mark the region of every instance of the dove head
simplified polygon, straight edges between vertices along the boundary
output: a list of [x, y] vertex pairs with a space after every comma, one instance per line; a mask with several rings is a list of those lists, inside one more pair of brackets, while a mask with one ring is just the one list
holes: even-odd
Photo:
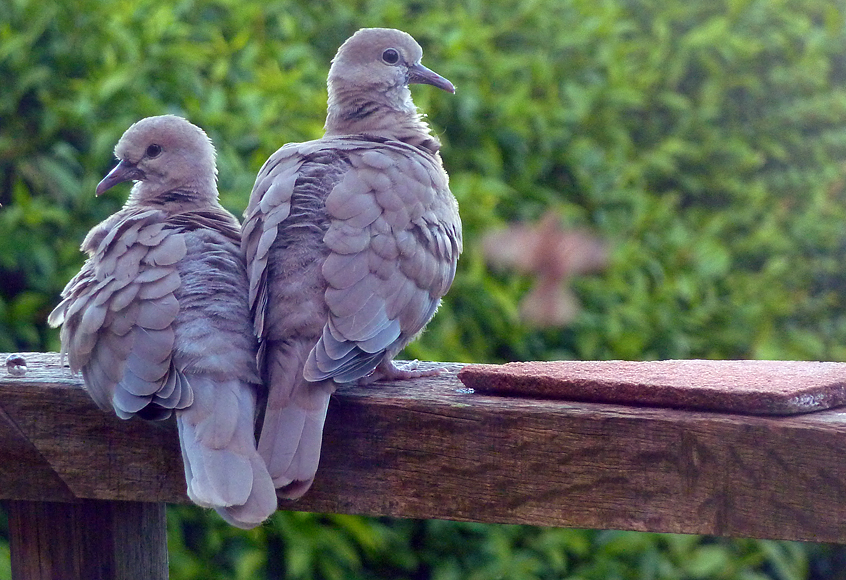
[[362, 132], [377, 132], [391, 124], [401, 123], [404, 117], [415, 120], [419, 117], [408, 88], [409, 84], [429, 84], [454, 94], [455, 89], [451, 82], [421, 64], [422, 50], [418, 43], [407, 33], [394, 29], [370, 28], [360, 30], [342, 44], [332, 62], [328, 76], [329, 110], [326, 123], [327, 134], [350, 134]]
[[203, 130], [180, 117], [172, 115], [164, 115], [142, 119], [131, 126], [122, 136], [115, 148], [115, 155], [120, 162], [98, 185], [95, 192], [98, 196], [118, 183], [132, 180], [136, 182], [130, 194], [130, 203], [159, 204], [197, 202], [217, 199], [215, 151], [212, 143]]

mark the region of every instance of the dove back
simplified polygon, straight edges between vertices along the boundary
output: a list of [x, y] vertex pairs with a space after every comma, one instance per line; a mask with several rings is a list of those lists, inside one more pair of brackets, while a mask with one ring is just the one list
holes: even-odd
[[[124, 180], [138, 179], [124, 208], [90, 231], [81, 248], [90, 256], [79, 273], [69, 282], [49, 320], [52, 325], [62, 324], [62, 344], [73, 371], [81, 370], [89, 393], [102, 409], [112, 409], [122, 418], [165, 419], [175, 412], [183, 456], [188, 496], [198, 505], [215, 508], [230, 524], [251, 528], [266, 519], [276, 508], [275, 492], [267, 470], [256, 449], [254, 435], [256, 395], [260, 383], [255, 366], [256, 345], [247, 298], [247, 278], [241, 247], [239, 222], [218, 204], [216, 188], [196, 190], [197, 184], [214, 184], [213, 148], [204, 133], [183, 119], [166, 115], [142, 120], [127, 131], [115, 149], [121, 163], [98, 185], [98, 193]], [[210, 175], [196, 176], [193, 171], [205, 158]]]

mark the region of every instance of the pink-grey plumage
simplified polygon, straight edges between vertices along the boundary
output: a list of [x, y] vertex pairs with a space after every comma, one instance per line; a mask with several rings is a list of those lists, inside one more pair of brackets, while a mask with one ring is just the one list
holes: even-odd
[[248, 285], [237, 220], [218, 203], [214, 147], [203, 131], [180, 117], [168, 115], [143, 119], [128, 129], [114, 149], [119, 163], [97, 186], [97, 196], [122, 181], [136, 180], [124, 208], [91, 230], [81, 246], [89, 257], [79, 273], [65, 286], [62, 301], [49, 316], [50, 325], [61, 326], [62, 349], [73, 371], [82, 371], [87, 390], [101, 409], [112, 409], [122, 418], [164, 419], [175, 413], [182, 452], [188, 495], [198, 505], [215, 508], [229, 523], [246, 529], [258, 525], [276, 510], [276, 495], [269, 473], [256, 448], [255, 433], [256, 398], [260, 385], [255, 359], [257, 346], [247, 299]]
[[309, 489], [318, 467], [324, 421], [330, 397], [337, 384], [422, 376], [431, 372], [396, 369], [391, 359], [427, 325], [452, 282], [462, 245], [461, 221], [439, 154], [440, 144], [412, 103], [408, 83], [426, 83], [454, 93], [453, 84], [420, 64], [422, 49], [407, 33], [389, 29], [362, 29], [344, 43], [333, 60], [328, 79], [329, 98], [325, 137], [311, 142], [285, 145], [270, 157], [258, 174], [246, 213], [241, 243], [246, 255], [255, 330], [260, 340], [259, 370], [270, 389], [258, 446], [282, 498], [297, 498]]

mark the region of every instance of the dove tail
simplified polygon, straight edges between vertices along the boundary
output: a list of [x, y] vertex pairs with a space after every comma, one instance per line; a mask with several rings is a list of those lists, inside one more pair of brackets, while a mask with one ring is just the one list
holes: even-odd
[[266, 411], [259, 440], [258, 449], [267, 466], [280, 497], [291, 499], [299, 498], [309, 489], [316, 473], [320, 456], [324, 423], [330, 397], [336, 388], [333, 381], [309, 382], [303, 379], [303, 369], [311, 344], [279, 342], [266, 343], [263, 375], [267, 378], [269, 389]]
[[257, 526], [270, 516], [277, 508], [277, 500], [274, 487], [263, 461], [257, 453], [254, 434], [255, 396], [252, 386], [236, 379], [217, 381], [206, 375], [186, 375], [194, 394], [193, 404], [185, 410], [177, 411], [177, 422], [188, 493], [191, 500], [200, 506], [214, 508], [230, 524], [247, 529]]

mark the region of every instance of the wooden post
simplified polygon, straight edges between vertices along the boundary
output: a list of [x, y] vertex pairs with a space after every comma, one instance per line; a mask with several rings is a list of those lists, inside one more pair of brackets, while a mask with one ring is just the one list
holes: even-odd
[[9, 519], [12, 580], [166, 580], [168, 576], [165, 504], [115, 501], [83, 500], [75, 503], [21, 501], [10, 500], [4, 503]]

